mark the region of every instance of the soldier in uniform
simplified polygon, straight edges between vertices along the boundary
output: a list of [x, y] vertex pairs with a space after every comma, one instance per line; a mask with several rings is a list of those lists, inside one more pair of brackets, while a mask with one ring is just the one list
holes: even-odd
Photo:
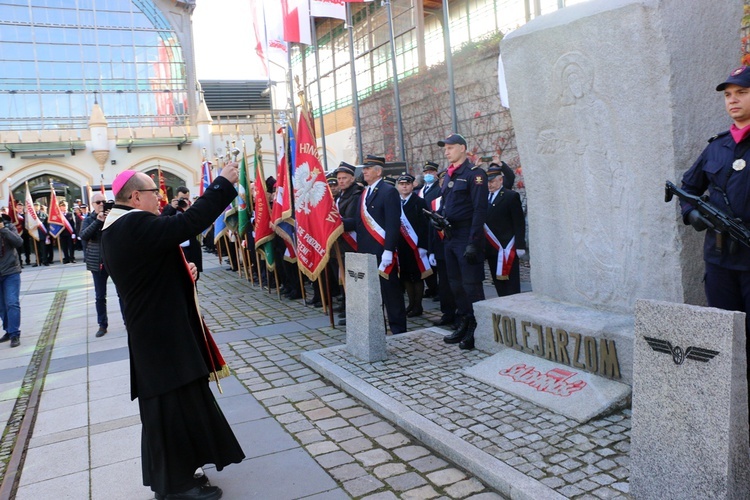
[[[433, 200], [440, 196], [440, 188], [437, 175], [438, 171], [438, 164], [431, 161], [426, 161], [423, 167], [423, 179], [424, 183], [418, 193], [419, 197], [424, 199], [429, 210]], [[433, 269], [434, 273], [425, 279], [426, 289], [424, 293], [424, 297], [434, 297], [438, 295], [438, 278], [437, 271]]]
[[[335, 172], [340, 192], [339, 196], [335, 201], [340, 214], [345, 223], [353, 224], [358, 214], [358, 207], [363, 189], [360, 185], [355, 182], [355, 167], [345, 162], [341, 162]], [[339, 245], [341, 256], [344, 261], [346, 252], [356, 252], [357, 248], [356, 231], [345, 232], [338, 238], [337, 243]], [[339, 325], [343, 326], [346, 325], [346, 320], [345, 290], [339, 314]], [[344, 264], [340, 267], [345, 268]]]
[[501, 165], [497, 163], [491, 163], [487, 171], [489, 192], [487, 217], [485, 229], [486, 243], [486, 256], [495, 288], [499, 297], [520, 293], [520, 271], [519, 258], [525, 254], [525, 222], [520, 195], [515, 191], [505, 188], [504, 172], [506, 167], [510, 171], [504, 161]]
[[484, 276], [484, 234], [483, 227], [486, 221], [488, 192], [487, 176], [484, 170], [475, 166], [468, 160], [466, 139], [459, 134], [452, 134], [444, 140], [438, 141], [437, 146], [444, 148], [444, 154], [450, 163], [442, 189], [441, 215], [447, 218], [453, 228], [451, 238], [443, 240], [449, 281], [454, 295], [460, 320], [458, 325], [451, 335], [444, 337], [445, 342], [451, 344], [458, 343], [461, 349], [474, 349], [474, 332], [477, 326], [472, 303], [485, 299], [482, 284]]
[[376, 255], [379, 266], [381, 295], [392, 334], [406, 333], [406, 317], [403, 290], [398, 277], [397, 261], [395, 253], [400, 235], [400, 198], [397, 190], [382, 178], [386, 158], [368, 155], [363, 165], [363, 176], [367, 186], [360, 197], [357, 214], [354, 219], [344, 220], [344, 231], [356, 230], [358, 252]]
[[[456, 303], [449, 283], [446, 263], [445, 250], [443, 242], [444, 235], [441, 235], [436, 228], [431, 225], [429, 232], [429, 261], [438, 276], [438, 288], [437, 290], [441, 313], [441, 318], [433, 323], [436, 326], [450, 326], [455, 329], [458, 325], [456, 313]], [[430, 203], [430, 209], [435, 212], [439, 212], [440, 205], [443, 198], [439, 196]], [[442, 189], [444, 182], [446, 170], [445, 169], [438, 173], [438, 187]]]
[[424, 200], [414, 194], [414, 176], [404, 172], [397, 180], [397, 188], [399, 192], [402, 206], [401, 237], [398, 244], [398, 253], [400, 280], [407, 293], [408, 303], [406, 310], [407, 317], [414, 317], [423, 315], [422, 301], [424, 292], [423, 278], [433, 273], [428, 258], [428, 235], [427, 230], [428, 224], [423, 211], [427, 206]]

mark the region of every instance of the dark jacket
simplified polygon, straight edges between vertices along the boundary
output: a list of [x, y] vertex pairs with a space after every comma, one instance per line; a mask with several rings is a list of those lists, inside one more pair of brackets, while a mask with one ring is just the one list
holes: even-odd
[[[504, 247], [515, 237], [515, 249], [526, 249], [525, 234], [525, 221], [520, 196], [517, 192], [502, 187], [498, 191], [493, 202], [488, 207], [486, 224]], [[494, 252], [494, 250], [489, 244], [485, 246], [486, 251]]]
[[[404, 214], [409, 221], [417, 236], [417, 248], [428, 250], [428, 227], [429, 223], [422, 211], [427, 205], [423, 199], [413, 193], [407, 202], [403, 207]], [[400, 272], [402, 277], [407, 277], [412, 280], [421, 278], [421, 271], [419, 270], [415, 254], [407, 242], [405, 238], [401, 237], [398, 244], [398, 256]]]
[[218, 177], [188, 211], [169, 217], [159, 217], [149, 212], [135, 211], [117, 204], [109, 214], [102, 233], [101, 248], [105, 268], [115, 283], [121, 302], [128, 335], [131, 381], [131, 398], [148, 398], [164, 394], [209, 375], [208, 359], [195, 297], [195, 287], [180, 249], [180, 243], [209, 226], [238, 194], [226, 179]]
[[6, 276], [21, 273], [22, 269], [16, 249], [23, 245], [23, 240], [15, 227], [11, 222], [0, 228], [0, 276]]
[[[358, 205], [361, 203], [361, 195], [363, 188], [358, 183], [353, 183], [350, 187], [340, 193], [337, 203], [339, 212], [345, 223], [348, 219], [350, 227], [355, 223], [355, 217], [358, 217], [359, 209]], [[338, 240], [341, 247], [341, 252], [351, 252], [353, 250], [344, 237], [340, 236]]]
[[[186, 240], [190, 244], [181, 246], [184, 254], [187, 261], [196, 265], [199, 273], [203, 271], [202, 264], [202, 250], [199, 243], [198, 244], [197, 236], [202, 230], [197, 233]], [[171, 204], [167, 204], [162, 211], [161, 216], [172, 216], [185, 211], [180, 208], [174, 208]]]
[[470, 228], [468, 241], [482, 246], [484, 239], [483, 226], [486, 218], [488, 193], [487, 176], [483, 169], [473, 166], [467, 158], [453, 173], [451, 177], [446, 176], [442, 189], [442, 213], [455, 229]]
[[[379, 260], [384, 250], [395, 251], [400, 235], [400, 196], [395, 187], [381, 180], [377, 185], [367, 203], [368, 211], [373, 218], [385, 231], [385, 244], [381, 245], [368, 231], [361, 216], [361, 198], [357, 205], [357, 212], [354, 219], [344, 220], [345, 230], [350, 231], [356, 229], [358, 250], [359, 253], [368, 253], [377, 255]], [[365, 188], [361, 196], [365, 196], [367, 189]]]
[[[682, 188], [690, 194], [701, 196], [708, 190], [709, 194], [709, 202], [732, 217], [740, 218], [745, 224], [750, 223], [750, 149], [749, 138], [737, 145], [728, 130], [712, 139], [698, 159], [684, 175], [682, 181]], [[734, 254], [729, 252], [729, 245], [725, 244], [720, 252], [716, 247], [716, 232], [707, 229], [704, 244], [704, 261], [728, 269], [750, 271], [750, 248], [736, 244], [737, 250]], [[736, 153], [741, 153], [746, 150], [738, 157], [744, 159], [747, 166], [737, 172], [731, 167], [736, 158]], [[683, 221], [688, 224], [687, 215], [691, 208], [687, 203], [682, 203]], [[728, 207], [722, 192], [726, 193], [730, 206]]]
[[82, 241], [86, 243], [85, 263], [88, 271], [97, 272], [102, 269], [102, 261], [100, 247], [101, 236], [104, 222], [99, 220], [96, 212], [92, 212], [84, 219], [81, 225], [80, 236]]

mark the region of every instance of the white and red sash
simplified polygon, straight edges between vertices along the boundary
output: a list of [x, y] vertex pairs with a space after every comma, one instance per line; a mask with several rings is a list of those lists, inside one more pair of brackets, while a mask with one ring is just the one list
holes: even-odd
[[[431, 207], [432, 211], [436, 213], [440, 210], [442, 202], [442, 196], [435, 198], [431, 203]], [[440, 239], [444, 239], [445, 236], [443, 231], [438, 230], [437, 233]]]
[[[360, 209], [361, 218], [367, 231], [379, 244], [385, 248], [385, 231], [370, 214], [367, 208], [366, 199], [367, 190], [364, 190], [361, 198], [361, 211]], [[395, 250], [392, 263], [387, 267], [383, 269], [379, 269], [381, 276], [387, 279], [393, 269], [397, 259]]]
[[515, 240], [515, 236], [511, 238], [506, 247], [502, 246], [497, 238], [487, 225], [485, 223], [484, 228], [485, 235], [488, 242], [498, 253], [497, 266], [496, 265], [495, 276], [497, 280], [508, 280], [513, 263], [516, 257]]
[[350, 231], [348, 232], [344, 232], [342, 233], [342, 237], [351, 248], [356, 252], [358, 248], [357, 244], [356, 231]]
[[409, 246], [413, 253], [421, 274], [421, 278], [424, 279], [432, 274], [433, 272], [427, 255], [421, 256], [419, 252], [418, 241], [418, 237], [413, 227], [408, 219], [405, 215], [402, 206], [400, 219], [401, 223], [400, 230], [402, 236]]

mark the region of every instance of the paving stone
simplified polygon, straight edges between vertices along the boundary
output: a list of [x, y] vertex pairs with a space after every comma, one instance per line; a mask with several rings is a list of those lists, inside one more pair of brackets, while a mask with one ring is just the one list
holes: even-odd
[[315, 457], [319, 464], [323, 467], [327, 469], [335, 467], [344, 464], [349, 463], [354, 461], [354, 458], [349, 454], [342, 451], [334, 451], [334, 452], [319, 456]]
[[326, 419], [333, 417], [337, 414], [335, 411], [331, 409], [326, 407], [321, 407], [323, 408], [318, 408], [305, 412], [305, 416], [309, 419], [314, 421]]
[[362, 500], [394, 500], [399, 498], [392, 492], [390, 491], [385, 491], [383, 492], [375, 493], [375, 494], [367, 496], [362, 498]]
[[390, 449], [410, 443], [410, 439], [406, 436], [400, 432], [396, 432], [396, 433], [380, 436], [374, 439], [379, 445], [387, 449]]
[[320, 408], [324, 407], [325, 403], [318, 399], [312, 399], [307, 401], [301, 402], [296, 405], [299, 410], [303, 412]]
[[354, 457], [359, 461], [366, 467], [372, 467], [390, 461], [394, 458], [386, 451], [381, 449], [374, 449], [366, 451], [356, 454]]
[[354, 497], [359, 497], [371, 492], [379, 489], [385, 485], [382, 482], [375, 478], [369, 475], [367, 475], [343, 482], [342, 486], [348, 493]]
[[365, 469], [358, 464], [354, 463], [350, 463], [331, 469], [329, 472], [337, 481], [342, 482], [346, 481], [367, 475], [368, 473]]
[[385, 482], [391, 486], [395, 491], [404, 491], [413, 489], [427, 484], [427, 481], [420, 475], [414, 472], [409, 472], [401, 475], [386, 478]]
[[393, 426], [383, 421], [375, 423], [361, 427], [360, 426], [360, 431], [369, 436], [374, 438], [388, 434], [393, 433], [395, 430]]
[[349, 408], [339, 411], [339, 414], [342, 418], [349, 419], [371, 413], [369, 410], [360, 406], [356, 406], [358, 407]]
[[341, 449], [334, 443], [330, 441], [324, 441], [322, 442], [316, 442], [306, 446], [307, 451], [314, 457], [318, 455], [322, 455], [328, 453]]
[[477, 493], [483, 490], [484, 486], [477, 480], [471, 477], [470, 479], [464, 480], [445, 488], [445, 492], [450, 496], [456, 498], [463, 498], [473, 493]]
[[345, 420], [339, 417], [333, 417], [335, 418], [330, 418], [322, 420], [316, 422], [316, 425], [324, 431], [344, 427], [348, 425], [348, 424]]
[[295, 434], [295, 437], [299, 440], [302, 445], [304, 445], [324, 440], [327, 439], [316, 429], [310, 429]]
[[429, 485], [426, 485], [421, 487], [401, 493], [401, 498], [410, 500], [431, 499], [435, 498], [441, 495], [435, 491], [433, 487]]
[[448, 465], [446, 461], [434, 455], [430, 455], [416, 460], [410, 461], [409, 464], [411, 466], [415, 469], [420, 472], [425, 473], [439, 469]]
[[357, 438], [345, 441], [339, 443], [340, 447], [349, 453], [356, 454], [370, 449], [373, 447], [373, 443], [370, 440], [363, 437]]
[[296, 411], [293, 405], [286, 403], [287, 404], [282, 404], [274, 406], [271, 406], [267, 408], [270, 413], [274, 415], [279, 415]]
[[335, 441], [343, 441], [364, 436], [361, 432], [354, 427], [343, 427], [341, 428], [333, 429], [327, 432], [328, 436]]
[[378, 478], [382, 479], [400, 474], [404, 474], [407, 470], [406, 464], [400, 463], [388, 463], [386, 464], [380, 465], [374, 468], [373, 472]]
[[410, 461], [430, 454], [430, 451], [423, 447], [419, 446], [412, 445], [394, 449], [393, 453], [403, 460]]
[[369, 412], [364, 414], [354, 417], [350, 419], [350, 423], [358, 427], [365, 426], [371, 424], [380, 423], [384, 421], [381, 418]]
[[466, 474], [462, 471], [454, 468], [448, 468], [427, 474], [427, 478], [433, 483], [438, 486], [444, 486], [458, 482], [466, 478]]

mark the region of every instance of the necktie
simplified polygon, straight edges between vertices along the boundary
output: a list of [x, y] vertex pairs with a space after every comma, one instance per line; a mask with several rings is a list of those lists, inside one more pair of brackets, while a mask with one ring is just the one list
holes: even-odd
[[490, 206], [494, 200], [495, 196], [496, 193], [494, 192], [492, 193], [490, 193], [488, 202], [489, 202]]
[[402, 207], [405, 205], [406, 201], [407, 200], [403, 199], [401, 201]]
[[366, 201], [370, 201], [369, 200], [372, 194], [372, 187], [368, 185], [366, 197]]

